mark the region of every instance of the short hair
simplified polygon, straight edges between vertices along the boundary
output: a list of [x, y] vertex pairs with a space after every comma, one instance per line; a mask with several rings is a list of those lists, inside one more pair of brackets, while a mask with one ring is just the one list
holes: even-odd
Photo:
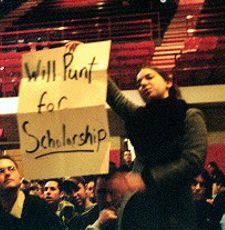
[[51, 181], [56, 182], [58, 183], [58, 187], [60, 191], [63, 191], [63, 181], [61, 179], [57, 178], [54, 178], [46, 180], [45, 184], [46, 186], [46, 183]]
[[85, 177], [74, 177], [73, 180], [74, 178], [74, 183], [75, 181], [78, 185], [80, 183], [85, 186], [86, 182], [84, 178]]
[[62, 185], [64, 191], [67, 193], [71, 193], [75, 191], [78, 191], [79, 190], [79, 186], [77, 186], [81, 183], [85, 188], [86, 182], [84, 178], [85, 177], [72, 177], [70, 178], [69, 178], [65, 180], [64, 179], [63, 185], [63, 187]]
[[7, 155], [1, 155], [0, 158], [0, 160], [5, 160], [3, 159], [10, 160], [15, 164], [15, 165], [18, 170], [18, 164], [17, 163], [11, 156]]

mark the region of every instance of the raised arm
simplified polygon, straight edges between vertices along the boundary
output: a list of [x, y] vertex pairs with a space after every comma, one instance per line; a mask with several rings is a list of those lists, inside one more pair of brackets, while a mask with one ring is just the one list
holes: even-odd
[[125, 97], [120, 90], [112, 80], [111, 78], [108, 78], [107, 98], [107, 102], [110, 106], [124, 121], [128, 120], [132, 116], [134, 112], [138, 107], [137, 105], [136, 105]]

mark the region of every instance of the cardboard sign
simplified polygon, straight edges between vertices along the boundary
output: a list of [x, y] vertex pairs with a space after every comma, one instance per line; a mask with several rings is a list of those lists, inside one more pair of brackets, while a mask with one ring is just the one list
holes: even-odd
[[108, 141], [109, 136], [107, 116], [105, 107], [107, 84], [107, 72], [111, 41], [104, 41], [79, 45], [73, 53], [69, 52], [65, 47], [29, 53], [23, 56], [22, 66], [23, 78], [22, 78], [19, 98], [18, 121], [21, 150], [23, 154], [23, 168], [24, 176], [29, 179], [46, 178], [85, 175], [106, 173], [108, 169], [110, 145]]

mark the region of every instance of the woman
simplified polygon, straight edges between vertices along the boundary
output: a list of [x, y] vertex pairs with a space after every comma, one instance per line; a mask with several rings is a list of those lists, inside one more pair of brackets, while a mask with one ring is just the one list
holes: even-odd
[[[107, 102], [111, 107], [125, 122], [127, 133], [135, 149], [136, 157], [133, 170], [140, 173], [145, 184], [153, 200], [155, 199], [155, 204], [151, 202], [151, 206], [158, 207], [161, 217], [161, 221], [165, 223], [165, 229], [186, 229], [195, 229], [194, 224], [194, 211], [190, 189], [190, 185], [192, 178], [198, 174], [202, 168], [206, 156], [207, 140], [207, 132], [203, 116], [200, 110], [189, 107], [183, 100], [179, 99], [179, 92], [176, 88], [171, 78], [163, 71], [153, 67], [146, 66], [139, 71], [137, 78], [138, 90], [146, 105], [142, 107], [134, 105], [131, 101], [127, 100], [113, 82], [109, 78], [108, 83]], [[143, 227], [139, 229], [163, 229], [156, 226], [156, 223], [155, 228]], [[132, 187], [132, 180], [130, 184]]]
[[[125, 175], [119, 174], [110, 182], [111, 189], [121, 195], [146, 188], [146, 193], [136, 193], [128, 202], [122, 214], [119, 219], [119, 228], [123, 229], [170, 230], [188, 230], [195, 229], [195, 215], [191, 192], [191, 184], [193, 177], [197, 176], [201, 171], [204, 163], [207, 147], [207, 131], [202, 112], [198, 109], [190, 108], [183, 100], [179, 99], [180, 95], [172, 79], [168, 74], [161, 70], [154, 67], [144, 66], [137, 75], [137, 83], [140, 94], [146, 104], [145, 106], [138, 106], [134, 104], [125, 97], [109, 77], [108, 81], [107, 102], [111, 107], [125, 122], [127, 133], [135, 149], [136, 157], [133, 170], [138, 173]], [[72, 52], [80, 42], [75, 41], [68, 44], [67, 46]], [[138, 205], [138, 210], [132, 210]]]

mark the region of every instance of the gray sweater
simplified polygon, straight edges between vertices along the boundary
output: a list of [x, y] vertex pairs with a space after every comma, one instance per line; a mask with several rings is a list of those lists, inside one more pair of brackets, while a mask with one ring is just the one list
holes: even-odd
[[[142, 158], [142, 152], [136, 152], [136, 157], [134, 166], [134, 170], [141, 173], [144, 181], [149, 189], [155, 189], [158, 193], [158, 198], [163, 202], [165, 207], [168, 206], [170, 211], [165, 210], [165, 214], [168, 221], [167, 225], [169, 230], [171, 228], [178, 229], [194, 229], [193, 219], [194, 217], [194, 211], [191, 203], [190, 184], [191, 179], [198, 174], [204, 165], [207, 149], [207, 131], [203, 113], [198, 109], [194, 108], [190, 108], [186, 111], [186, 115], [184, 121], [184, 130], [180, 147], [181, 151], [180, 157], [171, 161], [165, 162], [162, 164], [157, 164], [148, 168], [148, 163], [145, 158]], [[109, 78], [108, 83], [107, 102], [116, 113], [126, 122], [133, 119], [135, 112], [139, 107], [126, 98], [112, 81]], [[166, 202], [168, 198], [170, 202]], [[173, 222], [172, 226], [169, 222]]]

